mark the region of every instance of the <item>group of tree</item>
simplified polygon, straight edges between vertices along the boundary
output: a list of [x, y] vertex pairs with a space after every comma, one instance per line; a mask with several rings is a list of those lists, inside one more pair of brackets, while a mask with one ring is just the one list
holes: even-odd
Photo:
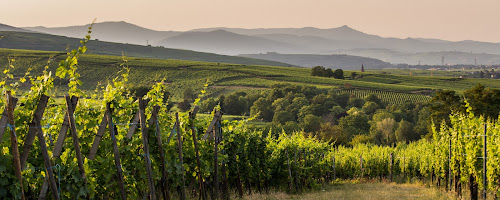
[[451, 126], [449, 116], [452, 113], [466, 113], [467, 104], [475, 115], [479, 116], [483, 116], [488, 120], [497, 120], [500, 110], [500, 90], [498, 89], [487, 88], [480, 84], [479, 84], [474, 87], [465, 91], [462, 95], [458, 94], [454, 91], [448, 90], [437, 91], [436, 94], [430, 102], [430, 111], [432, 112], [431, 117], [433, 123], [439, 128], [441, 123], [445, 123]]
[[370, 95], [363, 98], [358, 98], [334, 89], [330, 90], [320, 89], [310, 86], [276, 84], [269, 90], [245, 92], [237, 92], [215, 98], [208, 98], [203, 100], [200, 107], [202, 112], [210, 112], [218, 103], [225, 114], [253, 116], [258, 120], [270, 123], [263, 128], [266, 133], [278, 134], [284, 131], [288, 133], [302, 131], [310, 135], [335, 144], [352, 145], [359, 143], [371, 143], [389, 145], [399, 142], [405, 142], [414, 141], [425, 137], [430, 138], [433, 123], [438, 129], [441, 123], [449, 123], [449, 115], [454, 112], [465, 112], [467, 103], [475, 114], [493, 118], [497, 117], [500, 111], [500, 90], [488, 88], [480, 85], [466, 91], [461, 95], [449, 90], [437, 91], [431, 101], [425, 104], [407, 102], [403, 104], [389, 104], [382, 102], [376, 95]]
[[496, 71], [493, 69], [489, 70], [485, 69], [485, 70], [479, 72], [479, 78], [486, 78], [499, 79], [500, 77], [500, 72]]
[[331, 71], [333, 70], [329, 68], [327, 70], [325, 67], [321, 66], [315, 66], [317, 67], [313, 67], [312, 70], [311, 75], [313, 76], [328, 77], [328, 78], [332, 77], [336, 79], [344, 79], [344, 74], [342, 69], [336, 69], [335, 71]]
[[371, 142], [379, 144], [391, 144], [398, 141], [410, 141], [419, 139], [427, 133], [428, 127], [427, 119], [430, 115], [429, 110], [423, 105], [410, 103], [402, 105], [387, 105], [374, 95], [359, 98], [334, 90], [324, 90], [309, 86], [289, 85], [273, 85], [271, 89], [259, 92], [238, 92], [216, 98], [208, 98], [201, 103], [201, 112], [209, 111], [218, 103], [226, 114], [237, 115], [250, 115], [260, 120], [271, 123], [264, 128], [267, 133], [278, 134], [283, 130], [289, 133], [302, 130], [309, 135], [337, 144], [349, 145], [360, 142]]

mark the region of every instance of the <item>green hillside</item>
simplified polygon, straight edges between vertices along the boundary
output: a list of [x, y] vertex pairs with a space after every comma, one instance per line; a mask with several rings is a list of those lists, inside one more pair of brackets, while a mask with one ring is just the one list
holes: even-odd
[[[208, 94], [222, 94], [228, 91], [254, 89], [262, 89], [269, 88], [274, 84], [296, 84], [328, 89], [365, 90], [370, 92], [379, 91], [424, 95], [431, 95], [434, 90], [448, 89], [455, 90], [460, 93], [471, 88], [478, 83], [494, 88], [500, 88], [500, 80], [439, 77], [410, 76], [373, 73], [358, 73], [357, 79], [350, 79], [350, 71], [345, 71], [345, 80], [312, 76], [310, 74], [310, 69], [285, 67], [254, 65], [244, 65], [161, 59], [126, 57], [126, 64], [130, 69], [130, 83], [131, 87], [149, 86], [158, 81], [164, 80], [168, 85], [175, 98], [179, 98], [183, 88], [190, 87], [199, 92], [208, 79], [210, 86]], [[116, 56], [94, 55], [88, 54], [79, 59], [79, 70], [83, 84], [81, 88], [88, 91], [95, 90], [99, 83], [103, 84], [115, 77], [122, 68], [120, 65], [124, 62], [122, 57]], [[40, 72], [51, 57], [49, 67], [50, 71], [55, 72], [58, 61], [67, 55], [62, 52], [36, 51], [5, 49], [0, 49], [0, 67], [7, 68], [8, 58], [16, 60], [12, 63], [16, 68], [12, 71], [16, 77], [23, 76], [28, 67], [32, 67], [32, 74]], [[66, 87], [66, 82], [58, 81], [59, 86]], [[414, 98], [411, 94], [409, 97]]]
[[[131, 57], [154, 58], [165, 59], [175, 59], [210, 62], [232, 63], [239, 64], [259, 65], [290, 66], [287, 64], [273, 61], [261, 60], [257, 59], [222, 55], [210, 53], [206, 53], [187, 50], [173, 49], [161, 47], [144, 46], [138, 45], [107, 42], [92, 40], [87, 43], [88, 51], [89, 54], [111, 55], [120, 56], [124, 54]], [[0, 31], [0, 37], [4, 36], [0, 41], [0, 48], [20, 49], [50, 51], [65, 51], [68, 49], [74, 49], [81, 45], [80, 42], [81, 39], [38, 33], [18, 32]]]

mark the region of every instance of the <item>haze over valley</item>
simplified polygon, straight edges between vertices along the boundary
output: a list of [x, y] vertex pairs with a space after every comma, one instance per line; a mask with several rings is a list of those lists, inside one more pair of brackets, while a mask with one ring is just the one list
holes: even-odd
[[[257, 58], [286, 63], [299, 66], [308, 67], [319, 65], [335, 68], [351, 69], [364, 63], [371, 68], [382, 68], [397, 64], [420, 65], [491, 65], [500, 63], [500, 43], [472, 41], [449, 41], [437, 39], [409, 38], [389, 38], [365, 33], [347, 26], [325, 29], [311, 27], [297, 28], [263, 28], [249, 29], [220, 27], [196, 29], [185, 31], [158, 31], [121, 21], [117, 22], [102, 22], [94, 24], [92, 38], [96, 40], [147, 46], [148, 45], [168, 48], [189, 50], [227, 55]], [[16, 27], [5, 25], [0, 26], [0, 31], [19, 31], [34, 32], [78, 38], [83, 36], [90, 24], [74, 26], [51, 28], [41, 26], [31, 27]], [[355, 56], [349, 58], [350, 62], [339, 60], [332, 62], [331, 58], [335, 57]], [[306, 54], [316, 59], [303, 58]], [[269, 56], [281, 54], [281, 57]]]

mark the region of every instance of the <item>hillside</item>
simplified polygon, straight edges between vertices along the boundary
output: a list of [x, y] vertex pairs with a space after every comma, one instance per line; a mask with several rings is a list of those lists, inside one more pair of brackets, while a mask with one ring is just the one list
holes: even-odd
[[1, 24], [0, 22], [0, 31], [10, 31], [25, 32], [32, 32], [28, 30], [15, 27], [4, 24]]
[[394, 63], [392, 64], [406, 63], [412, 65], [418, 65], [419, 63], [422, 65], [442, 65], [442, 59], [444, 56], [444, 64], [455, 65], [463, 64], [464, 65], [487, 65], [496, 64], [500, 63], [500, 55], [491, 54], [483, 53], [477, 53], [453, 51], [429, 52], [407, 53], [395, 51], [387, 49], [367, 48], [362, 48], [358, 49], [337, 50], [333, 53], [340, 54], [346, 54], [379, 59], [385, 62]]
[[392, 64], [375, 59], [357, 56], [345, 55], [329, 55], [287, 54], [269, 53], [264, 54], [243, 54], [239, 56], [258, 59], [262, 59], [275, 61], [280, 62], [286, 62], [291, 64], [310, 68], [316, 66], [323, 66], [327, 68], [335, 69], [352, 70], [357, 70], [361, 69], [361, 65], [365, 65], [365, 69], [380, 69], [385, 68], [392, 67]]
[[293, 49], [297, 49], [298, 47], [293, 45], [268, 39], [238, 34], [222, 30], [216, 30], [208, 32], [188, 32], [177, 35], [155, 43], [156, 45], [169, 47], [170, 48], [187, 49], [204, 52], [210, 52], [219, 54], [232, 55], [251, 53], [260, 53], [272, 51], [283, 52], [287, 52]]
[[[422, 77], [356, 72], [362, 75], [355, 79], [347, 78], [343, 80], [338, 79], [310, 76], [310, 69], [269, 66], [223, 64], [189, 61], [155, 59], [135, 58], [128, 57], [126, 65], [130, 68], [130, 87], [148, 87], [157, 81], [164, 80], [168, 85], [170, 91], [176, 99], [180, 98], [184, 88], [191, 87], [196, 91], [200, 91], [208, 79], [211, 86], [207, 94], [219, 94], [226, 91], [270, 88], [274, 84], [290, 84], [306, 86], [313, 86], [326, 89], [351, 89], [373, 91], [383, 91], [397, 93], [430, 95], [433, 90], [446, 89], [455, 90], [459, 92], [469, 89], [479, 83], [491, 88], [500, 88], [500, 80], [482, 79], [464, 79], [440, 77]], [[85, 55], [79, 59], [79, 71], [84, 84], [80, 87], [87, 91], [95, 90], [99, 83], [103, 84], [117, 76], [117, 72], [123, 68], [119, 66], [124, 62], [120, 56]], [[29, 66], [34, 68], [31, 74], [40, 73], [49, 58], [53, 57], [48, 69], [54, 73], [59, 59], [65, 58], [66, 54], [61, 52], [34, 51], [5, 49], [0, 49], [0, 66], [7, 66], [7, 58], [14, 58], [15, 62], [11, 63], [15, 66], [13, 72], [16, 78], [23, 76]], [[346, 71], [345, 76], [349, 77], [350, 73]], [[64, 83], [57, 83], [64, 88]]]
[[[146, 45], [148, 41], [150, 45], [151, 44], [167, 37], [175, 36], [181, 33], [173, 31], [158, 31], [145, 28], [132, 24], [125, 22], [121, 21], [119, 22], [109, 22], [95, 23], [93, 26], [92, 38], [111, 42], [135, 44], [142, 45]], [[90, 24], [85, 25], [75, 26], [49, 28], [40, 26], [36, 27], [25, 27], [24, 29], [48, 34], [65, 36], [78, 38], [82, 37], [87, 30]]]
[[[259, 28], [251, 29], [219, 27], [196, 29], [187, 32], [165, 31], [158, 31], [145, 28], [125, 22], [103, 22], [95, 24], [93, 36], [99, 40], [146, 45], [146, 40], [151, 44], [173, 48], [179, 48], [207, 52], [231, 55], [242, 54], [274, 52], [292, 54], [347, 54], [373, 58], [394, 64], [404, 63], [413, 65], [418, 63], [435, 64], [441, 64], [442, 52], [468, 52], [477, 57], [481, 54], [500, 55], [500, 43], [481, 42], [468, 40], [464, 41], [450, 41], [428, 38], [397, 38], [383, 37], [363, 32], [347, 26], [324, 29], [311, 27], [295, 28]], [[53, 28], [39, 27], [28, 27], [25, 29], [47, 33], [75, 37], [81, 37], [89, 25]], [[450, 64], [471, 64], [471, 55], [455, 54], [448, 59]], [[388, 56], [383, 52], [366, 53], [358, 51], [362, 49], [368, 49], [373, 52], [374, 48], [397, 52]], [[483, 63], [488, 63], [496, 59], [485, 59]]]
[[[265, 65], [288, 66], [290, 64], [246, 58], [213, 54], [214, 53], [205, 53], [186, 50], [182, 50], [159, 47], [115, 43], [92, 40], [87, 45], [88, 49], [88, 53], [94, 54], [111, 55], [120, 56], [124, 53], [126, 56], [147, 58], [174, 59], [199, 61], [229, 63], [257, 65]], [[68, 49], [72, 49], [80, 45], [80, 39], [37, 33], [11, 32], [0, 32], [0, 35], [5, 37], [0, 42], [0, 48], [2, 48], [36, 50], [53, 51], [65, 51]]]

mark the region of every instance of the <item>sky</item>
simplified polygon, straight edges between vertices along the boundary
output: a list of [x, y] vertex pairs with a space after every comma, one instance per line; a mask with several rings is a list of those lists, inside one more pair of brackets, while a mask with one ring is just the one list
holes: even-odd
[[500, 0], [84, 0], [0, 0], [0, 23], [18, 27], [35, 26], [58, 27], [64, 26], [89, 24], [96, 18], [97, 22], [110, 21], [124, 21], [155, 30], [167, 30], [184, 31], [192, 29], [214, 27], [249, 28], [277, 28], [304, 27], [333, 28], [346, 25], [363, 32], [387, 37], [408, 38], [434, 38], [454, 41], [469, 40], [492, 42], [500, 42]]

